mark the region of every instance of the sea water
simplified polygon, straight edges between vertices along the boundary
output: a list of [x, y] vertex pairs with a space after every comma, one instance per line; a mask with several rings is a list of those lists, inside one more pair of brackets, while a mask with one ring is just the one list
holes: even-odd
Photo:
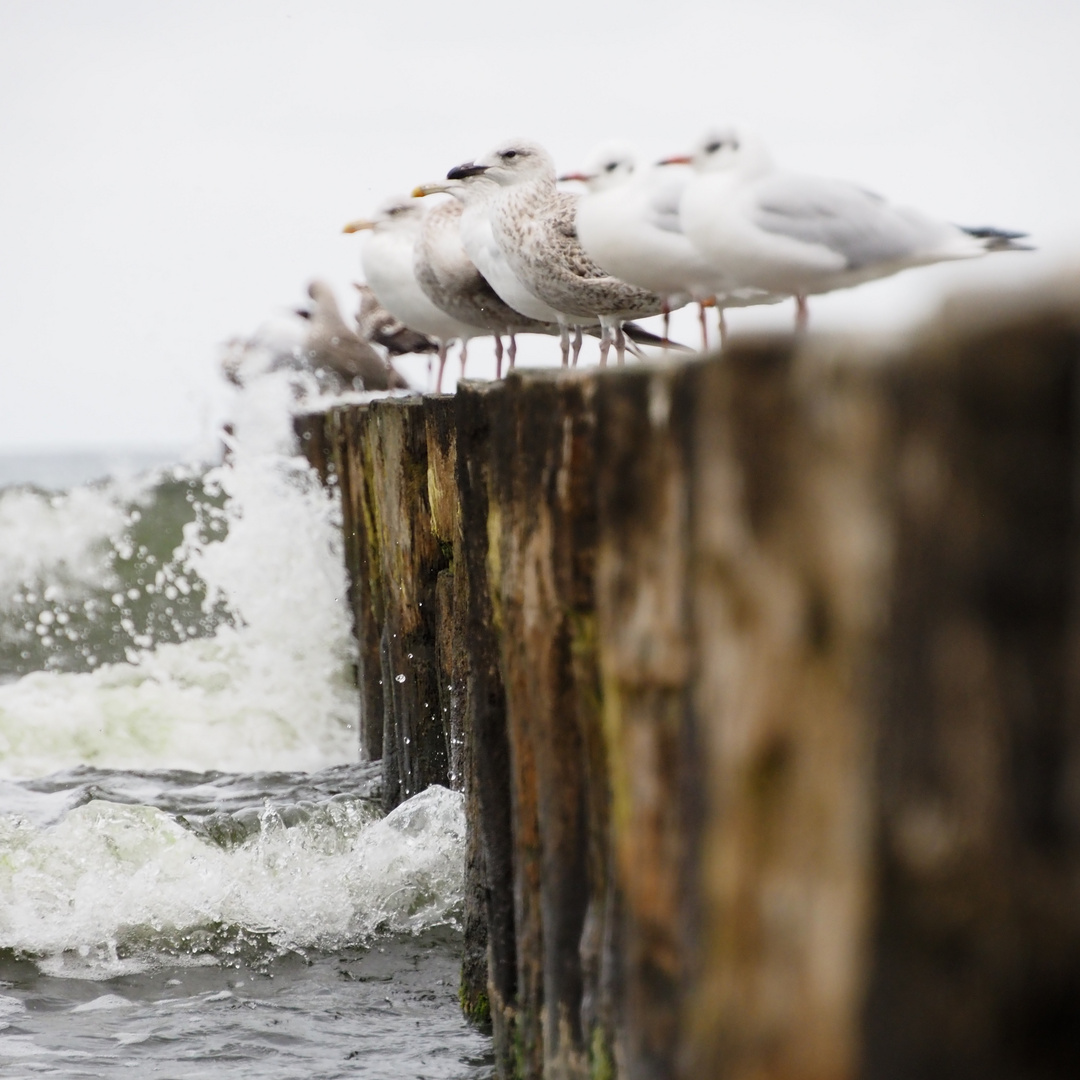
[[[354, 653], [345, 592], [337, 502], [292, 448], [287, 382], [267, 379], [246, 395], [224, 465], [176, 465], [69, 487], [50, 484], [47, 467], [35, 474], [36, 483], [0, 486], [0, 1074], [31, 1077], [473, 1078], [492, 1076], [489, 1039], [463, 1022], [457, 1002], [464, 835], [462, 797], [433, 787], [383, 817], [379, 810], [379, 766], [359, 761]], [[57, 476], [77, 466], [58, 458]]]

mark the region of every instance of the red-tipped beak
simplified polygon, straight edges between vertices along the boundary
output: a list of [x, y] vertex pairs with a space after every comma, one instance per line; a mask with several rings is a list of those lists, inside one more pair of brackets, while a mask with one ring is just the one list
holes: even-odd
[[578, 172], [566, 173], [557, 177], [558, 182], [577, 181], [586, 183], [593, 179], [591, 175]]
[[665, 158], [656, 163], [659, 165], [672, 165], [677, 164], [684, 165], [688, 165], [692, 164], [692, 158], [687, 155], [678, 155]]

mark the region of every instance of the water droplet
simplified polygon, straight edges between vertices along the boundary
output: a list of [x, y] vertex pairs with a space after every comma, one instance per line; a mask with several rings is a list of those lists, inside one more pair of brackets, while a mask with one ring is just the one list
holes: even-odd
[[398, 674], [394, 679], [399, 683], [404, 683], [407, 677], [403, 674]]

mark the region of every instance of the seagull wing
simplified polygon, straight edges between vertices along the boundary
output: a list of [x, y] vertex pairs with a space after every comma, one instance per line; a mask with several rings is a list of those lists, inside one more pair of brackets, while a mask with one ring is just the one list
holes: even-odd
[[780, 173], [769, 176], [756, 185], [755, 202], [751, 215], [755, 225], [763, 231], [825, 248], [842, 258], [846, 269], [853, 270], [884, 263], [907, 260], [941, 240], [941, 225], [914, 212], [895, 207], [876, 194], [842, 181]]

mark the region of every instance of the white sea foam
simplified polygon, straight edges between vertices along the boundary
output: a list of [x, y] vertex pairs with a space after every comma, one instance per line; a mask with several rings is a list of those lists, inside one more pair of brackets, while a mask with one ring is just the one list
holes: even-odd
[[0, 599], [6, 599], [25, 582], [48, 576], [56, 581], [71, 582], [100, 581], [108, 571], [107, 552], [126, 524], [126, 513], [120, 491], [115, 485], [96, 485], [76, 488], [64, 494], [48, 494], [23, 488], [0, 491]]
[[[129, 663], [106, 664], [91, 672], [36, 671], [0, 688], [0, 776], [30, 778], [82, 763], [129, 769], [313, 770], [356, 759], [358, 697], [352, 681], [353, 643], [350, 626], [336, 504], [302, 460], [291, 456], [291, 427], [282, 380], [266, 378], [245, 409], [230, 463], [209, 472], [203, 483], [224, 493], [227, 532], [222, 539], [206, 540], [202, 522], [190, 522], [172, 568], [156, 586], [187, 588], [185, 577], [201, 579], [207, 590], [207, 608], [226, 607], [234, 625], [219, 625], [211, 637], [157, 645], [135, 636], [144, 649], [129, 649]], [[41, 542], [64, 515], [38, 520], [43, 503], [9, 505], [10, 493], [0, 502], [22, 526], [18, 547], [39, 553], [0, 559], [12, 581], [70, 564], [87, 576], [104, 573], [91, 554], [124, 524], [112, 501], [73, 492], [68, 498], [93, 509], [77, 528], [74, 509], [66, 538], [44, 551]]]
[[[171, 963], [226, 957], [257, 936], [274, 949], [335, 948], [384, 932], [412, 932], [454, 919], [462, 892], [465, 827], [462, 795], [433, 786], [377, 821], [359, 802], [332, 803], [333, 826], [324, 817], [287, 828], [273, 809], [264, 812], [260, 831], [235, 848], [222, 848], [199, 837], [156, 808], [94, 801], [71, 811], [54, 826], [40, 827], [14, 817], [0, 818], [0, 945], [35, 956], [45, 973], [97, 979], [141, 970], [158, 960]], [[239, 944], [222, 946], [223, 934]]]

